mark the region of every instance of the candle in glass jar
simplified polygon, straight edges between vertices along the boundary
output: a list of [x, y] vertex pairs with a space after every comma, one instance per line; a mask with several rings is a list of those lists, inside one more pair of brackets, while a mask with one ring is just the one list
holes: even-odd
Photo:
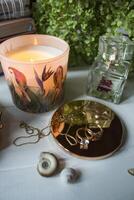
[[12, 96], [15, 105], [23, 111], [36, 113], [45, 112], [49, 111], [57, 106], [63, 100], [64, 92], [64, 83], [66, 78], [68, 61], [69, 51], [69, 45], [63, 40], [59, 38], [53, 36], [36, 34], [31, 34], [29, 35], [23, 35], [9, 39], [4, 42], [0, 45], [0, 60], [2, 64], [6, 78], [7, 79]]
[[63, 53], [62, 50], [49, 46], [35, 45], [31, 45], [29, 46], [25, 46], [21, 48], [19, 48], [13, 51], [11, 51], [8, 53], [7, 54], [8, 57], [14, 60], [28, 62], [41, 61], [47, 59], [53, 58], [58, 56], [62, 54]]

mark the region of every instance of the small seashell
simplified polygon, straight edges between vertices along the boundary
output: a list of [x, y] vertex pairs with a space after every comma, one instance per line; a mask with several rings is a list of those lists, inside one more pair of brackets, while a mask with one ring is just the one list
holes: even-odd
[[68, 183], [72, 183], [76, 182], [76, 181], [78, 178], [78, 173], [75, 169], [71, 168], [67, 168], [63, 169], [63, 171], [61, 173], [61, 178], [63, 182]]
[[129, 174], [134, 176], [134, 168], [130, 168], [132, 169], [128, 169], [128, 172]]
[[58, 161], [56, 157], [52, 153], [46, 152], [42, 152], [40, 155], [40, 159], [38, 164], [37, 167], [38, 172], [43, 176], [44, 176], [48, 177], [53, 175], [56, 171], [58, 167]]

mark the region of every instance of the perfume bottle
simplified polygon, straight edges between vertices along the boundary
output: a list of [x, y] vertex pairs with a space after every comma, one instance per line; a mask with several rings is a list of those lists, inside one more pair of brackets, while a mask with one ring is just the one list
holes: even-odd
[[93, 96], [106, 100], [116, 103], [119, 103], [122, 95], [123, 91], [128, 75], [131, 62], [133, 56], [134, 48], [134, 44], [128, 37], [124, 36], [114, 36], [110, 37], [106, 36], [101, 36], [99, 39], [99, 46], [98, 55], [89, 71], [88, 80], [87, 94], [91, 96]]

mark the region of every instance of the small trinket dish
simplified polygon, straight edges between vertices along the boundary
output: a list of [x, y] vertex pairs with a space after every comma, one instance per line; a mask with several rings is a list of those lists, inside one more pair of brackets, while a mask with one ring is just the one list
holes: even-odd
[[58, 166], [58, 161], [55, 155], [51, 153], [47, 152], [42, 152], [40, 155], [39, 163], [38, 164], [37, 169], [39, 173], [43, 176], [48, 177], [54, 175], [57, 170]]
[[112, 155], [121, 145], [122, 143], [124, 131], [121, 121], [117, 115], [108, 107], [104, 105], [94, 101], [84, 100], [77, 100], [79, 101], [74, 101], [65, 104], [60, 107], [54, 114], [51, 121], [51, 131], [54, 138], [59, 145], [65, 150], [71, 154], [77, 157], [87, 159], [102, 159]]

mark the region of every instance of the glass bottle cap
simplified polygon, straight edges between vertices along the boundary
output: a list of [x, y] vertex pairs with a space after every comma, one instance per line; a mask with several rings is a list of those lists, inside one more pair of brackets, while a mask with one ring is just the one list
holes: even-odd
[[132, 59], [134, 52], [134, 42], [129, 39], [129, 37], [121, 35], [119, 36], [108, 36], [104, 35], [106, 36], [100, 36], [99, 41], [99, 54], [102, 55], [103, 59], [107, 61], [113, 61], [113, 59], [118, 61], [121, 60], [128, 61], [132, 60]]

